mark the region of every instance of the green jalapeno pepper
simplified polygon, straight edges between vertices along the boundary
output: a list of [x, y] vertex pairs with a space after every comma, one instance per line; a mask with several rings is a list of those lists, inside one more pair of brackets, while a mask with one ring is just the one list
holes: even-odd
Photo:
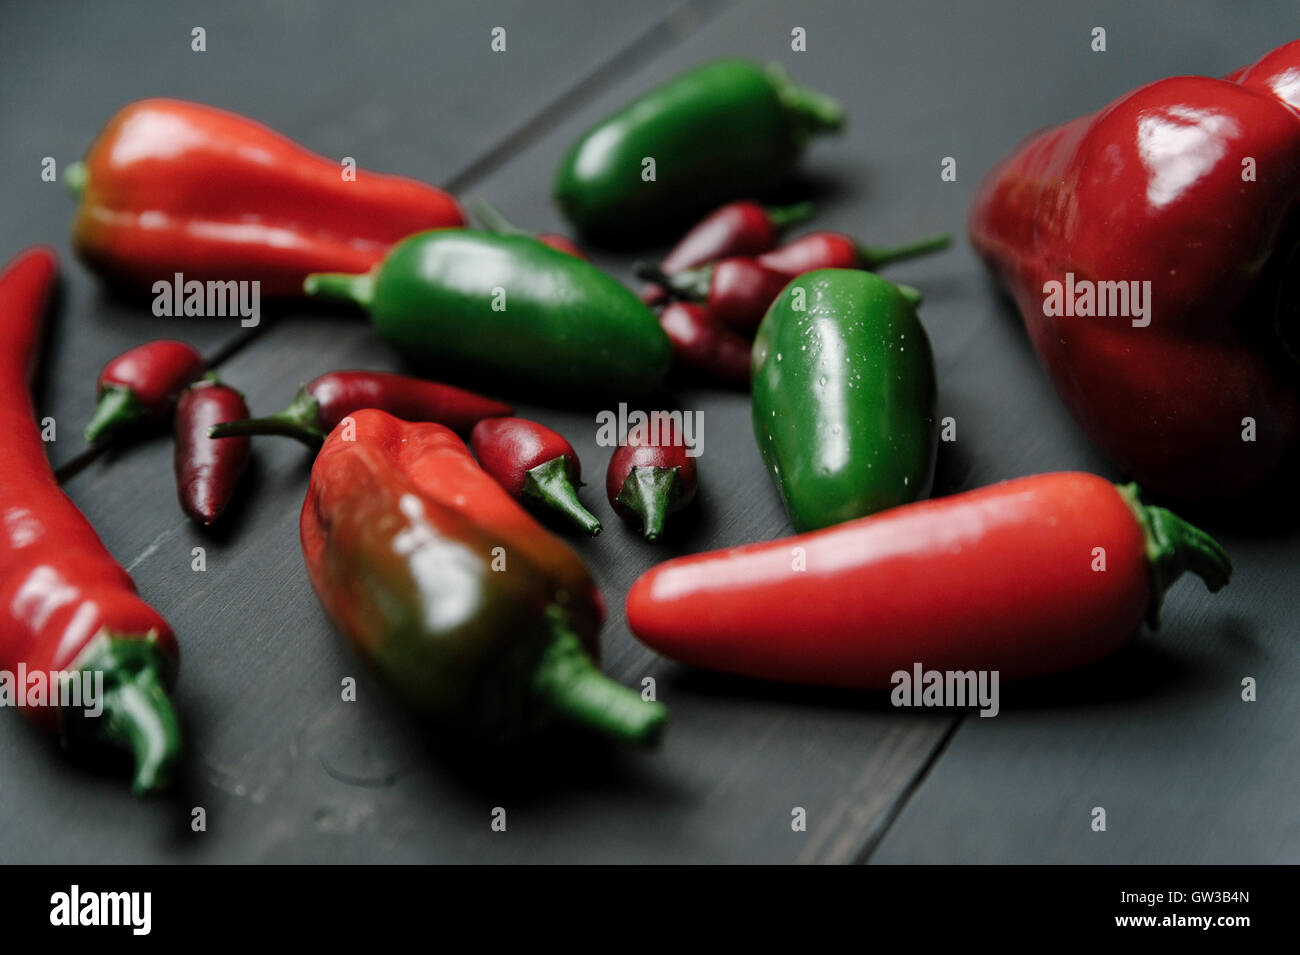
[[569, 150], [556, 172], [552, 195], [565, 216], [588, 236], [606, 244], [640, 242], [730, 200], [760, 195], [786, 179], [806, 142], [816, 133], [840, 128], [844, 119], [840, 105], [827, 95], [792, 83], [780, 68], [740, 59], [723, 59], [695, 68], [657, 87], [589, 129]]
[[930, 344], [907, 292], [872, 273], [855, 270], [827, 269], [806, 273], [790, 283], [768, 310], [756, 335], [752, 369], [752, 411], [756, 440], [797, 532], [821, 528], [916, 500], [930, 491], [937, 448], [935, 372]]
[[406, 355], [453, 372], [459, 377], [487, 377], [492, 384], [510, 383], [580, 396], [645, 394], [660, 383], [671, 361], [671, 345], [653, 313], [627, 288], [591, 264], [548, 247], [530, 237], [445, 228], [417, 234], [398, 243], [372, 272], [357, 274], [320, 273], [309, 276], [303, 286], [307, 294], [352, 301], [367, 309], [377, 330]]

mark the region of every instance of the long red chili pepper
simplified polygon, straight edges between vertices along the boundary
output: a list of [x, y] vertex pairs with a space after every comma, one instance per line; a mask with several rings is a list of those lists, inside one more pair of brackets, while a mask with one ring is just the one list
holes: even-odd
[[703, 375], [732, 386], [747, 386], [750, 378], [751, 344], [748, 339], [722, 323], [702, 305], [686, 302], [673, 302], [666, 306], [659, 315], [659, 319], [672, 344], [676, 360], [685, 366]]
[[401, 238], [426, 229], [464, 225], [464, 217], [454, 199], [437, 188], [406, 178], [355, 170], [351, 177], [339, 161], [309, 151], [266, 126], [222, 109], [172, 99], [150, 99], [129, 104], [112, 117], [88, 151], [84, 163], [68, 168], [64, 179], [82, 199], [74, 229], [74, 246], [92, 268], [113, 283], [144, 290], [181, 272], [187, 281], [234, 280], [259, 281], [262, 296], [300, 296], [306, 275], [317, 272], [366, 272]]
[[580, 503], [576, 488], [581, 486], [580, 462], [572, 446], [562, 435], [533, 421], [512, 417], [497, 417], [481, 421], [473, 427], [470, 445], [482, 468], [491, 475], [516, 499], [536, 501], [565, 515], [593, 536], [601, 530], [600, 521]]
[[586, 261], [591, 261], [584, 251], [568, 237], [558, 233], [531, 233], [513, 223], [487, 201], [480, 199], [470, 201], [470, 207], [474, 215], [484, 226], [489, 231], [500, 234], [529, 236], [549, 247]]
[[178, 403], [175, 418], [175, 442], [174, 465], [181, 508], [191, 519], [205, 526], [211, 525], [219, 519], [231, 500], [249, 461], [252, 442], [246, 436], [218, 442], [209, 436], [210, 429], [223, 422], [248, 418], [249, 412], [242, 394], [210, 376], [183, 392]]
[[21, 254], [0, 275], [0, 435], [4, 463], [0, 468], [0, 668], [8, 672], [81, 674], [93, 681], [101, 673], [103, 713], [95, 718], [79, 706], [27, 705], [23, 711], [48, 731], [57, 731], [75, 748], [93, 741], [127, 749], [134, 755], [133, 789], [142, 793], [168, 784], [181, 748], [179, 724], [166, 689], [178, 666], [178, 649], [167, 621], [138, 596], [129, 576], [105, 549], [90, 524], [60, 489], [46, 459], [26, 381], [38, 346], [41, 319], [58, 270], [54, 252], [40, 247]]
[[292, 437], [316, 448], [343, 418], [363, 408], [376, 408], [408, 421], [434, 421], [462, 433], [482, 419], [510, 415], [514, 409], [509, 405], [468, 391], [425, 379], [377, 371], [346, 370], [326, 373], [304, 385], [288, 408], [270, 416], [228, 421], [213, 427], [209, 436], [217, 438], [274, 434]]
[[672, 423], [667, 434], [651, 435], [633, 431], [611, 456], [606, 475], [606, 488], [608, 500], [619, 515], [630, 524], [641, 524], [646, 541], [655, 542], [661, 536], [668, 515], [687, 506], [695, 496], [697, 488], [697, 470], [695, 458], [687, 454], [680, 430]]
[[141, 422], [160, 420], [170, 414], [181, 392], [203, 374], [204, 363], [201, 355], [187, 343], [171, 340], [156, 340], [137, 346], [112, 359], [101, 372], [97, 383], [98, 405], [84, 433], [89, 443]]
[[634, 584], [627, 598], [627, 620], [633, 632], [655, 650], [686, 663], [765, 679], [887, 689], [894, 673], [917, 664], [937, 670], [995, 670], [1008, 679], [1037, 676], [1097, 661], [1126, 644], [1146, 617], [1154, 628], [1164, 593], [1185, 570], [1196, 572], [1213, 592], [1227, 584], [1232, 567], [1221, 547], [1210, 537], [1163, 508], [1141, 505], [1135, 486], [1118, 487], [1087, 473], [1056, 473], [1018, 479], [942, 499], [920, 502], [804, 535], [672, 560], [649, 571]]
[[[810, 217], [814, 210], [812, 203], [805, 202], [785, 207], [766, 207], [751, 201], [737, 201], [719, 207], [687, 231], [659, 264], [659, 268], [667, 275], [729, 257], [758, 255], [775, 247], [783, 230]], [[659, 304], [667, 298], [667, 291], [660, 284], [651, 284], [642, 290], [642, 298], [649, 304]]]

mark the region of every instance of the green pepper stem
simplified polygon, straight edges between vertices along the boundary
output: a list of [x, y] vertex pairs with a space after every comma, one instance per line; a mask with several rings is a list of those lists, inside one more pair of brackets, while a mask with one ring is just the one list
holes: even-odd
[[1210, 592], [1217, 592], [1229, 583], [1232, 570], [1231, 562], [1222, 546], [1208, 534], [1165, 508], [1141, 504], [1139, 487], [1135, 484], [1117, 486], [1118, 491], [1133, 511], [1144, 533], [1152, 583], [1152, 590], [1146, 619], [1153, 630], [1158, 628], [1160, 611], [1165, 592], [1188, 569], [1200, 576]]
[[775, 230], [781, 231], [807, 220], [815, 213], [815, 206], [813, 202], [806, 201], [786, 206], [778, 207], [765, 207], [765, 212], [770, 223]]
[[651, 543], [656, 542], [662, 534], [667, 516], [680, 490], [680, 469], [675, 467], [634, 466], [616, 497], [618, 502], [642, 518], [644, 538]]
[[895, 287], [906, 300], [911, 304], [913, 308], [919, 307], [923, 302], [923, 295], [919, 290], [912, 286], [898, 283], [894, 283]]
[[529, 498], [540, 502], [566, 515], [594, 537], [601, 531], [601, 523], [581, 503], [567, 469], [567, 459], [562, 455], [526, 471], [522, 494]]
[[367, 309], [372, 301], [374, 280], [372, 272], [358, 274], [340, 273], [315, 273], [308, 275], [303, 284], [304, 293], [309, 296], [329, 300], [350, 302]]
[[88, 174], [84, 162], [76, 161], [66, 167], [64, 173], [64, 184], [70, 195], [79, 198], [84, 191], [88, 178]]
[[172, 780], [182, 745], [179, 720], [164, 685], [172, 665], [152, 637], [105, 633], [90, 644], [78, 662], [78, 670], [83, 679], [101, 673], [103, 682], [102, 713], [92, 717], [82, 708], [62, 708], [61, 715], [65, 743], [73, 748], [82, 741], [94, 741], [130, 751], [134, 759], [132, 790], [138, 795], [166, 787]]
[[94, 413], [84, 432], [86, 442], [93, 444], [106, 434], [118, 431], [137, 422], [147, 416], [145, 410], [140, 404], [132, 390], [123, 386], [110, 386], [101, 391]]
[[652, 263], [640, 262], [634, 265], [634, 273], [642, 280], [660, 285], [675, 296], [690, 301], [702, 302], [706, 300], [712, 275], [711, 265], [685, 270], [671, 274], [666, 273], [658, 266]]
[[475, 198], [469, 202], [470, 209], [475, 217], [482, 222], [486, 229], [491, 232], [508, 235], [530, 235], [526, 231], [517, 226], [508, 219], [498, 210], [488, 202], [480, 198]]
[[549, 618], [551, 637], [538, 662], [533, 678], [533, 690], [539, 701], [558, 716], [616, 739], [645, 744], [654, 744], [661, 734], [667, 717], [667, 710], [660, 702], [643, 700], [637, 692], [606, 677], [596, 666], [578, 637], [553, 613]]
[[241, 436], [279, 435], [295, 438], [314, 450], [319, 448], [326, 436], [319, 421], [319, 402], [304, 388], [299, 390], [293, 402], [283, 411], [265, 417], [234, 420], [217, 424], [209, 428], [209, 437], [216, 439]]
[[859, 255], [863, 263], [863, 268], [873, 270], [883, 265], [945, 249], [951, 244], [951, 236], [947, 234], [936, 234], [910, 243], [892, 246], [859, 246]]
[[766, 70], [769, 81], [773, 84], [781, 103], [794, 122], [797, 133], [802, 138], [807, 138], [818, 132], [839, 130], [844, 124], [844, 111], [838, 100], [815, 89], [795, 83], [779, 64], [770, 64]]

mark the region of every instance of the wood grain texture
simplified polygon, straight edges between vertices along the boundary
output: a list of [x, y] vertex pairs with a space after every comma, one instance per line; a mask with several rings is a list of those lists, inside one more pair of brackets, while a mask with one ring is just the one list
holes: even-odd
[[[1101, 668], [1005, 693], [997, 720], [892, 710], [884, 696], [775, 687], [688, 671], [660, 659], [631, 639], [620, 614], [624, 592], [642, 570], [666, 556], [775, 536], [790, 529], [752, 443], [747, 398], [673, 379], [655, 404], [704, 412], [700, 500], [660, 547], [645, 544], [614, 517], [599, 487], [609, 450], [596, 447], [593, 409], [520, 408], [565, 433], [585, 462], [585, 500], [607, 528], [597, 540], [571, 539], [594, 570], [610, 604], [603, 666], [628, 685], [653, 676], [674, 720], [658, 754], [625, 753], [561, 733], [503, 752], [463, 751], [431, 737], [389, 704], [325, 619], [305, 579], [296, 534], [309, 457], [292, 441], [259, 440], [246, 503], [223, 536], [206, 536], [183, 521], [175, 505], [168, 441], [158, 439], [94, 460], [66, 486], [183, 639], [181, 699], [192, 747], [185, 786], [157, 802], [132, 801], [119, 780], [81, 771], [18, 719], [0, 720], [0, 861], [1294, 861], [1300, 838], [1291, 807], [1300, 761], [1292, 731], [1300, 708], [1292, 610], [1299, 561], [1293, 539], [1226, 537], [1239, 574], [1215, 599], [1184, 582], [1169, 597], [1165, 628]], [[278, 29], [240, 31], [239, 69], [196, 74], [187, 59], [119, 84], [111, 65], [141, 59], [186, 7], [134, 29], [96, 20], [113, 38], [92, 103], [66, 83], [43, 88], [33, 75], [85, 44], [79, 28], [32, 12], [4, 14], [34, 40], [20, 45], [0, 29], [0, 54], [13, 53], [22, 84], [4, 91], [0, 118], [28, 123], [2, 152], [3, 172], [26, 171], [27, 151], [73, 155], [111, 108], [151, 87], [248, 110], [324, 151], [356, 154], [363, 165], [453, 179], [466, 195], [482, 194], [528, 228], [564, 229], [546, 196], [550, 173], [563, 148], [588, 124], [653, 83], [713, 55], [740, 53], [784, 62], [798, 79], [843, 97], [851, 111], [848, 131], [813, 148], [797, 192], [818, 197], [817, 225], [887, 243], [946, 229], [960, 236], [978, 175], [1033, 128], [1083, 112], [1146, 80], [1181, 71], [1227, 72], [1295, 32], [1274, 10], [1209, 3], [1099, 4], [1078, 13], [1016, 4], [876, 3], [872, 5], [747, 3], [665, 13], [665, 5], [416, 5], [376, 18], [371, 7], [274, 7]], [[1015, 317], [963, 243], [952, 252], [892, 269], [888, 276], [921, 287], [940, 380], [940, 414], [957, 419], [958, 441], [943, 445], [936, 494], [1036, 471], [1075, 467], [1115, 476], [1081, 436], [1038, 366]], [[299, 383], [333, 367], [403, 368], [361, 318], [302, 307], [277, 316], [220, 368], [258, 412], [282, 407]], [[151, 316], [105, 304], [75, 266], [57, 328], [42, 402], [76, 430], [90, 406], [89, 382], [105, 357], [161, 330]], [[4, 198], [22, 211], [5, 225], [10, 250], [42, 237], [59, 245], [66, 201], [5, 177]], [[494, 20], [511, 29], [507, 72], [458, 38]], [[1096, 804], [1112, 810], [1110, 833], [1090, 833], [1087, 811]], [[1093, 24], [1109, 28], [1110, 52], [1092, 55], [1086, 41]], [[1240, 676], [1260, 678], [1261, 703], [1239, 703]], [[600, 262], [625, 279], [633, 256], [600, 254]], [[809, 54], [789, 52], [793, 25], [809, 30]], [[342, 677], [358, 677], [360, 701], [338, 702]], [[958, 182], [939, 183], [940, 158], [958, 157]], [[189, 832], [189, 809], [207, 808], [209, 832]], [[508, 810], [507, 833], [489, 831], [494, 806]], [[190, 570], [192, 547], [207, 548], [207, 572]], [[807, 809], [807, 832], [790, 830], [795, 807]], [[238, 26], [248, 9], [226, 4], [221, 15]], [[203, 344], [229, 346], [228, 329]]]

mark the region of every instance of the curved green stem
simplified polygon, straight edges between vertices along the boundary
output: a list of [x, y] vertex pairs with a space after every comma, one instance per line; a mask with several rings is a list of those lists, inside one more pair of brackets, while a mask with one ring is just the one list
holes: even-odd
[[1232, 571], [1231, 562], [1221, 545], [1208, 534], [1166, 509], [1142, 504], [1140, 498], [1140, 490], [1136, 484], [1118, 485], [1118, 491], [1132, 509], [1144, 533], [1152, 583], [1152, 591], [1147, 614], [1148, 624], [1155, 630], [1159, 625], [1159, 614], [1164, 596], [1170, 586], [1188, 569], [1200, 576], [1209, 590], [1215, 593], [1228, 584]]
[[526, 471], [523, 493], [526, 497], [540, 502], [566, 515], [593, 536], [601, 531], [601, 523], [581, 503], [567, 469], [567, 459], [562, 455]]
[[119, 431], [138, 422], [148, 416], [131, 389], [123, 386], [109, 386], [101, 391], [94, 413], [84, 432], [86, 442], [93, 444], [106, 434]]
[[84, 162], [76, 161], [67, 166], [64, 171], [64, 184], [69, 193], [74, 197], [79, 198], [84, 191], [88, 178], [88, 174]]
[[476, 198], [468, 203], [475, 218], [481, 221], [486, 229], [490, 232], [509, 235], [531, 235], [527, 231], [517, 226], [509, 220], [498, 210], [484, 199]]
[[86, 708], [63, 708], [60, 713], [65, 743], [74, 748], [87, 740], [130, 751], [135, 762], [131, 789], [138, 795], [166, 787], [171, 783], [182, 746], [179, 720], [165, 687], [173, 665], [150, 635], [142, 637], [107, 633], [95, 639], [77, 661], [77, 678], [93, 680], [102, 674], [102, 711], [93, 716]]
[[895, 287], [909, 303], [914, 308], [919, 307], [923, 302], [923, 295], [921, 291], [912, 286], [899, 283], [894, 283]]
[[652, 466], [637, 466], [632, 468], [617, 496], [617, 501], [639, 516], [642, 520], [644, 536], [648, 542], [656, 542], [662, 534], [668, 513], [672, 510], [681, 492], [680, 469]]
[[295, 438], [314, 450], [319, 448], [326, 436], [319, 419], [319, 403], [305, 388], [299, 390], [293, 402], [285, 410], [269, 416], [228, 421], [212, 426], [209, 430], [209, 437], [215, 439], [242, 436], [277, 435]]
[[644, 744], [654, 744], [661, 734], [667, 719], [667, 710], [660, 702], [643, 700], [637, 692], [610, 679], [601, 673], [583, 647], [580, 639], [553, 613], [549, 620], [551, 635], [534, 671], [532, 686], [534, 694], [545, 707], [566, 720], [600, 732], [612, 738]]
[[844, 124], [844, 111], [838, 100], [813, 88], [800, 85], [791, 80], [783, 68], [776, 64], [770, 64], [765, 72], [775, 88], [782, 105], [793, 120], [800, 138], [807, 138], [818, 132], [839, 130]]
[[812, 217], [815, 212], [815, 206], [813, 202], [807, 201], [781, 207], [765, 207], [765, 211], [771, 225], [778, 231], [782, 231], [793, 225], [798, 224]]
[[337, 273], [313, 273], [304, 280], [303, 290], [306, 295], [329, 300], [350, 302], [367, 309], [372, 301], [374, 280], [373, 274], [368, 272], [359, 274]]
[[859, 255], [865, 269], [872, 270], [887, 264], [941, 250], [947, 248], [951, 242], [951, 236], [947, 234], [937, 234], [910, 243], [892, 246], [859, 246]]

